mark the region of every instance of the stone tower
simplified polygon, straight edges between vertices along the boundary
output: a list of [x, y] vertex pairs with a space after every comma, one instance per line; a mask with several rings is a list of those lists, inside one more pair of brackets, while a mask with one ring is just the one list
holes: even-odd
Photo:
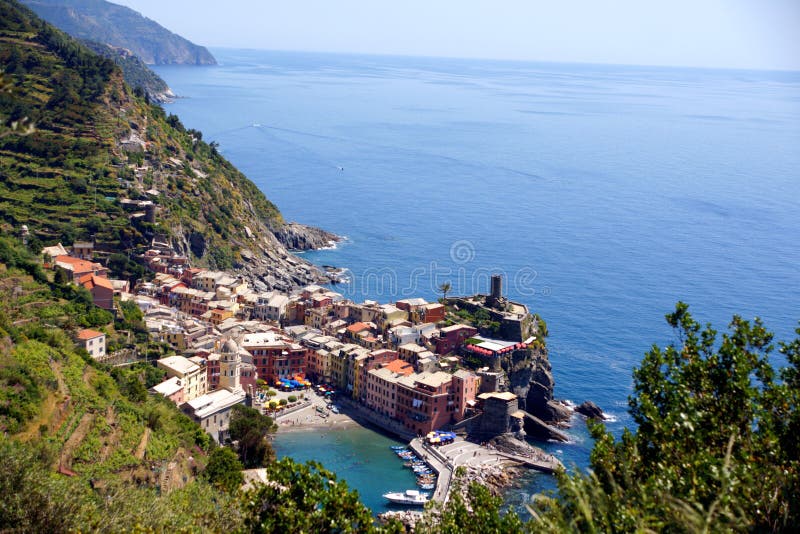
[[485, 302], [487, 306], [494, 308], [501, 308], [501, 304], [503, 300], [502, 291], [502, 282], [503, 284], [502, 276], [498, 274], [493, 274], [491, 278], [490, 295], [487, 297]]
[[229, 339], [222, 344], [219, 361], [220, 369], [219, 388], [234, 391], [241, 389], [240, 382], [240, 376], [241, 358], [239, 355], [239, 347], [233, 339]]

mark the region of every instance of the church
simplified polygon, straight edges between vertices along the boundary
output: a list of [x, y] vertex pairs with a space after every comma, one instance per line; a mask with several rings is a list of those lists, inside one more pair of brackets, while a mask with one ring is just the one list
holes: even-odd
[[224, 443], [228, 437], [228, 430], [233, 406], [244, 403], [246, 399], [246, 394], [240, 384], [241, 362], [238, 345], [233, 339], [229, 339], [222, 344], [220, 352], [219, 366], [220, 370], [219, 385], [215, 391], [203, 395], [187, 402], [182, 405], [182, 410], [195, 421], [220, 444]]

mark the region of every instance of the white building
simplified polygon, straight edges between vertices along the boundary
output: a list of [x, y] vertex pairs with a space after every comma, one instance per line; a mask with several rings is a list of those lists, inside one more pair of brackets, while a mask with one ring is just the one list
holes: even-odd
[[104, 333], [88, 329], [79, 331], [78, 336], [78, 342], [89, 354], [92, 358], [97, 359], [106, 356], [106, 337]]

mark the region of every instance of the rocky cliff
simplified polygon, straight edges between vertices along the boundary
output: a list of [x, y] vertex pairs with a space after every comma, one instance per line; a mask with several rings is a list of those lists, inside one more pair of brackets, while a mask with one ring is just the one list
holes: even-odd
[[100, 0], [23, 0], [23, 2], [41, 17], [76, 38], [99, 42], [130, 50], [147, 64], [161, 65], [165, 64], [214, 65], [216, 60], [206, 48], [195, 44], [182, 37], [171, 32], [152, 20], [127, 7]]
[[145, 63], [129, 50], [102, 43], [90, 41], [81, 41], [85, 46], [94, 52], [113, 61], [121, 69], [125, 82], [135, 90], [141, 91], [151, 102], [166, 103], [174, 99], [175, 95], [164, 80], [144, 64]]
[[341, 240], [339, 236], [318, 228], [292, 222], [283, 225], [274, 232], [278, 240], [286, 247], [291, 250], [298, 251], [314, 250], [331, 247]]
[[249, 180], [219, 153], [215, 144], [205, 142], [201, 132], [185, 128], [178, 118], [137, 95], [124, 81], [120, 70], [109, 60], [92, 53], [81, 44], [12, 2], [15, 12], [4, 17], [0, 35], [0, 61], [5, 67], [0, 95], [0, 151], [4, 168], [0, 181], [0, 220], [16, 228], [29, 227], [32, 246], [93, 240], [96, 252], [137, 258], [157, 243], [188, 257], [194, 265], [240, 271], [259, 288], [277, 287], [287, 289], [312, 282], [326, 282], [329, 276], [289, 252], [287, 247], [306, 249], [329, 243], [332, 234], [300, 225], [286, 225], [277, 207]]
[[571, 415], [571, 409], [554, 399], [554, 381], [546, 347], [538, 346], [532, 348], [517, 350], [501, 357], [498, 363], [507, 376], [507, 389], [518, 396], [519, 408], [531, 415], [525, 419], [525, 429], [528, 434], [548, 439], [567, 440], [563, 434], [550, 427], [567, 421]]

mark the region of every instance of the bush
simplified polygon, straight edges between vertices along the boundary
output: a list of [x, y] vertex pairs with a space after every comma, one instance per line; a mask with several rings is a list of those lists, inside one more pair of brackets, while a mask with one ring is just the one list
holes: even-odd
[[298, 398], [295, 396], [294, 395], [290, 395], [288, 398], [288, 402], [290, 403], [294, 403], [297, 402]]
[[287, 399], [280, 399], [279, 401], [279, 405], [282, 406], [286, 406], [288, 403]]

